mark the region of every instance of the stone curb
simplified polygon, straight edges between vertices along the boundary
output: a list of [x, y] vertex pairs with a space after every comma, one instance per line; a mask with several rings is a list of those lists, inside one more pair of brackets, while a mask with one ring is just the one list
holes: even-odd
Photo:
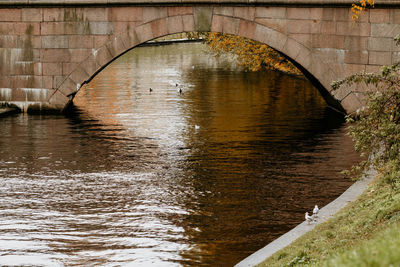
[[0, 117], [4, 117], [8, 115], [14, 114], [20, 112], [17, 109], [13, 108], [0, 108]]
[[314, 224], [309, 224], [305, 221], [297, 226], [295, 228], [281, 236], [235, 265], [235, 267], [243, 267], [254, 266], [264, 261], [276, 252], [282, 249], [290, 244], [298, 238], [315, 228], [316, 225], [323, 223], [332, 218], [337, 212], [343, 208], [350, 202], [354, 201], [364, 191], [377, 173], [371, 170], [364, 179], [356, 182], [351, 186], [341, 195], [327, 205], [320, 209], [318, 222]]

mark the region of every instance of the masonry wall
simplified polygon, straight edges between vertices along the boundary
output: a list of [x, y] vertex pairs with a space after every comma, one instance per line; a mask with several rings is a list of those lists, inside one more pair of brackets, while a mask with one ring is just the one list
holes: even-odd
[[[400, 9], [375, 9], [364, 13], [356, 24], [352, 21], [349, 7], [313, 7], [299, 8], [287, 6], [280, 7], [211, 5], [207, 6], [152, 6], [26, 7], [22, 5], [17, 7], [1, 6], [0, 11], [0, 102], [15, 104], [25, 110], [29, 107], [63, 109], [80, 87], [114, 59], [136, 45], [167, 34], [191, 31], [212, 31], [236, 34], [263, 42], [282, 52], [300, 64], [321, 83], [329, 93], [331, 82], [358, 71], [378, 71], [381, 66], [393, 63], [399, 59], [399, 50], [392, 39], [400, 30]], [[330, 93], [348, 112], [352, 112], [362, 105], [362, 95], [348, 88]]]

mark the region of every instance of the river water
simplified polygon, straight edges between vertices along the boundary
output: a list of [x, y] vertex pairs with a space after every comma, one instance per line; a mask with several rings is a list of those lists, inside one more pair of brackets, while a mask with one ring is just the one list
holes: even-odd
[[166, 46], [136, 48], [107, 67], [88, 85], [80, 91], [75, 100], [75, 109], [70, 116], [37, 116], [17, 115], [0, 119], [0, 265], [75, 266], [231, 266], [303, 221], [305, 211], [311, 211], [315, 203], [322, 207], [342, 193], [352, 183], [339, 173], [359, 160], [342, 122], [326, 105], [315, 88], [307, 81], [279, 73], [263, 71], [252, 74], [236, 68], [229, 60], [208, 54], [203, 44], [175, 44]]

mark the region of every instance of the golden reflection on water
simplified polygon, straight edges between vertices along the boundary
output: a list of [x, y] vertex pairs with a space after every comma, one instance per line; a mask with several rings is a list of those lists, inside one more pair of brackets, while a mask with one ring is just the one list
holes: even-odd
[[229, 60], [208, 55], [203, 44], [181, 44], [161, 47], [142, 47], [133, 50], [106, 68], [89, 84], [82, 88], [75, 100], [76, 114], [70, 117], [34, 117], [19, 116], [1, 119], [0, 142], [3, 152], [0, 157], [0, 209], [3, 214], [0, 227], [0, 254], [0, 264], [27, 261], [45, 265], [86, 265], [177, 266], [231, 266], [302, 221], [305, 211], [317, 203], [322, 206], [345, 190], [350, 183], [340, 175], [340, 171], [358, 160], [340, 119], [330, 112], [317, 91], [307, 81], [274, 72], [249, 73], [236, 69]]

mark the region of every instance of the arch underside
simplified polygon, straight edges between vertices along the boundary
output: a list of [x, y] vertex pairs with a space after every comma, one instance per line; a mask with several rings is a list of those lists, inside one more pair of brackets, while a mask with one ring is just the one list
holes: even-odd
[[209, 31], [236, 35], [254, 40], [268, 45], [281, 53], [289, 59], [312, 81], [328, 104], [338, 110], [341, 111], [353, 112], [339, 102], [340, 95], [347, 95], [346, 91], [334, 92], [330, 90], [330, 83], [335, 80], [341, 78], [341, 73], [337, 73], [330, 65], [323, 62], [317, 53], [314, 53], [313, 49], [299, 40], [266, 26], [244, 18], [212, 14], [209, 20], [208, 24], [200, 21], [194, 14], [190, 15], [178, 15], [157, 19], [137, 26], [129, 30], [114, 35], [111, 39], [98, 49], [92, 51], [65, 79], [62, 83], [48, 99], [49, 104], [65, 108], [71, 101], [82, 85], [88, 82], [110, 63], [123, 54], [137, 46], [153, 39], [167, 35], [186, 32], [203, 31]]

